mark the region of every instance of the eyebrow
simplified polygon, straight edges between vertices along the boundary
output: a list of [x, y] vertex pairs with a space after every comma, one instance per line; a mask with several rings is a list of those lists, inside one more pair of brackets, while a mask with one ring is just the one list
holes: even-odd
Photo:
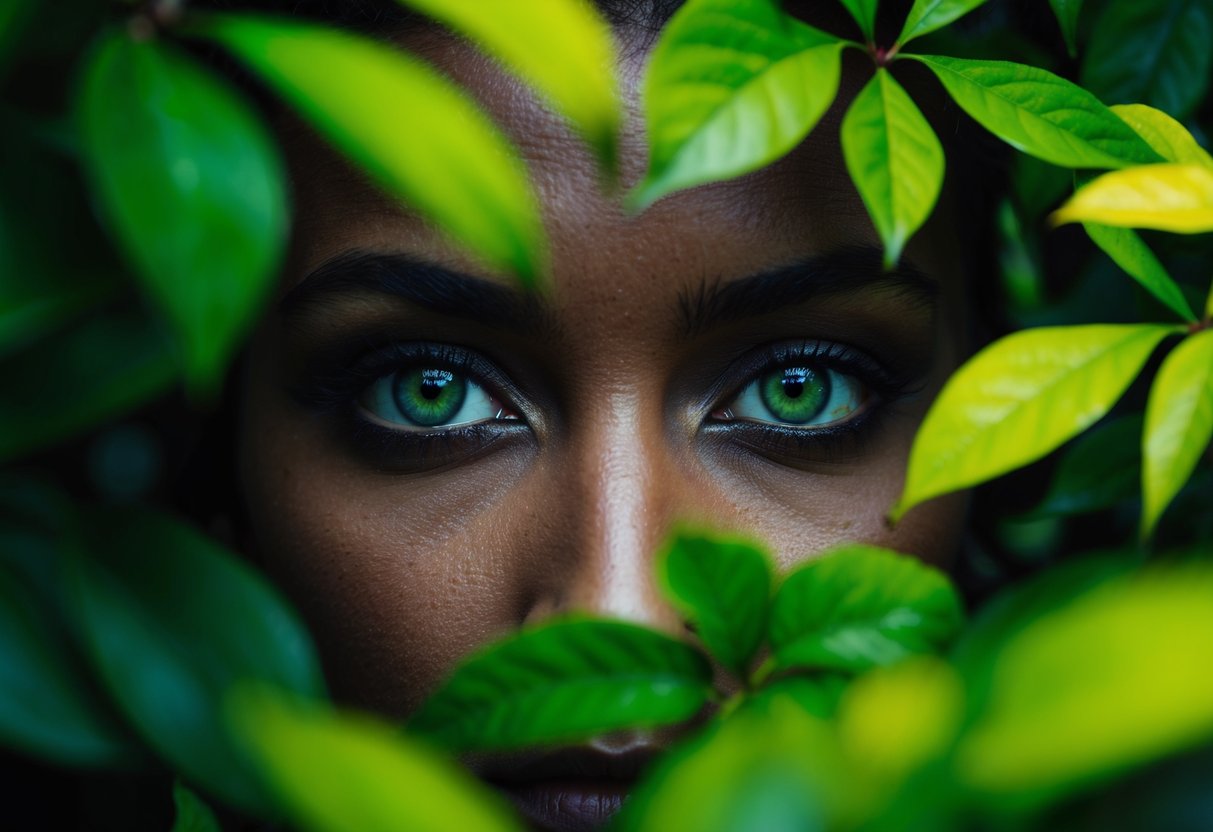
[[680, 295], [679, 308], [686, 335], [695, 335], [727, 322], [776, 312], [783, 308], [803, 304], [819, 297], [855, 294], [875, 290], [893, 291], [904, 297], [909, 303], [920, 308], [935, 309], [940, 285], [912, 263], [905, 260], [894, 269], [884, 271], [881, 248], [852, 245], [741, 279], [706, 282]]
[[278, 304], [279, 310], [288, 320], [318, 307], [326, 307], [335, 297], [357, 293], [375, 293], [399, 298], [434, 313], [467, 319], [496, 327], [531, 333], [549, 333], [554, 327], [547, 309], [535, 294], [511, 289], [490, 281], [453, 271], [438, 265], [400, 254], [383, 254], [354, 251], [337, 256], [321, 265], [285, 294]]

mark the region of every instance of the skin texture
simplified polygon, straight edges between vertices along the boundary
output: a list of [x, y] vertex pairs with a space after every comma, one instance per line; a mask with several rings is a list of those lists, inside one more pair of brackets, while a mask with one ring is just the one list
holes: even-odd
[[[858, 539], [913, 553], [947, 568], [964, 523], [965, 497], [943, 498], [913, 511], [893, 530], [883, 519], [900, 490], [911, 440], [932, 398], [965, 353], [965, 300], [954, 228], [945, 203], [906, 255], [938, 285], [933, 305], [894, 285], [837, 292], [690, 332], [685, 315], [706, 292], [806, 258], [879, 243], [842, 163], [837, 140], [840, 106], [791, 157], [754, 175], [669, 197], [635, 219], [624, 214], [618, 192], [604, 192], [584, 147], [521, 87], [465, 46], [431, 34], [408, 42], [470, 89], [518, 145], [532, 170], [551, 242], [551, 284], [533, 304], [543, 310], [536, 331], [518, 331], [426, 310], [381, 292], [330, 289], [299, 302], [293, 288], [315, 282], [308, 275], [349, 252], [403, 254], [515, 290], [509, 277], [488, 273], [429, 227], [381, 196], [302, 127], [285, 122], [281, 129], [294, 172], [298, 216], [292, 253], [281, 288], [286, 308], [271, 308], [254, 338], [243, 383], [239, 462], [249, 524], [244, 545], [300, 606], [319, 644], [336, 699], [398, 717], [411, 711], [464, 654], [520, 625], [572, 610], [626, 618], [685, 635], [684, 627], [656, 590], [650, 562], [665, 535], [679, 521], [748, 534], [766, 541], [786, 568], [838, 542]], [[431, 341], [473, 349], [511, 382], [502, 402], [518, 418], [486, 426], [495, 437], [471, 447], [432, 437], [420, 460], [383, 441], [361, 442], [359, 404], [320, 407], [296, 395], [319, 375], [341, 374], [351, 343], [377, 346], [385, 336], [400, 343]], [[869, 393], [854, 434], [813, 442], [772, 439], [763, 426], [718, 418], [752, 377], [738, 374], [764, 345], [809, 338], [856, 348], [907, 378], [895, 396]], [[630, 186], [644, 173], [645, 156], [637, 90], [644, 49], [629, 48], [620, 68], [631, 118], [623, 143], [624, 182]], [[842, 98], [852, 96], [864, 77], [848, 71]], [[425, 129], [401, 113], [402, 129]]]

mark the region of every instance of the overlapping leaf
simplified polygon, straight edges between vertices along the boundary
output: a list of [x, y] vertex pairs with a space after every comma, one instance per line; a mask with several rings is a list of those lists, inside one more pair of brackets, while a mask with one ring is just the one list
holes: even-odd
[[984, 4], [987, 0], [915, 0], [898, 38], [898, 43], [903, 45], [916, 38], [942, 28]]
[[1102, 250], [1119, 266], [1162, 303], [1185, 320], [1194, 322], [1195, 316], [1184, 294], [1146, 243], [1133, 230], [1085, 222], [1084, 228], [1092, 240]]
[[1123, 104], [1110, 107], [1116, 115], [1128, 124], [1167, 162], [1203, 165], [1213, 168], [1213, 157], [1202, 147], [1182, 124], [1161, 110], [1143, 104]]
[[1085, 186], [1051, 216], [1055, 223], [1091, 222], [1120, 227], [1157, 229], [1179, 233], [1199, 233], [1213, 230], [1213, 169], [1203, 165], [1185, 164], [1153, 164], [1105, 173]]

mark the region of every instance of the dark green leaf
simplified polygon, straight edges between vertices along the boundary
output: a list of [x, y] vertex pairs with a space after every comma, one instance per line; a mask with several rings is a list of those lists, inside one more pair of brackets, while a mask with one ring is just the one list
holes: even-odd
[[162, 516], [147, 512], [111, 510], [93, 517], [87, 528], [91, 550], [71, 560], [70, 583], [81, 631], [96, 666], [124, 713], [147, 743], [189, 779], [237, 806], [263, 811], [271, 807], [247, 761], [224, 726], [220, 700], [232, 684], [245, 680], [262, 680], [302, 694], [320, 696], [324, 692], [318, 665], [304, 627], [268, 584], [239, 559], [197, 533]]
[[176, 809], [176, 816], [172, 832], [222, 832], [222, 828], [210, 808], [196, 795], [181, 783], [176, 782], [173, 789], [173, 796]]
[[775, 0], [692, 0], [682, 7], [665, 29], [647, 68], [645, 100], [651, 164], [645, 179], [628, 198], [633, 208], [641, 208], [676, 190], [739, 175], [760, 168], [789, 152], [808, 134], [834, 100], [839, 82], [841, 42], [786, 15]]
[[1207, 90], [1213, 65], [1213, 0], [1157, 0], [1150, 2], [1135, 0], [1111, 0], [1097, 20], [1087, 46], [1081, 73], [1081, 84], [1109, 104], [1143, 103], [1153, 106], [1181, 119], [1188, 116]]
[[1056, 165], [1080, 168], [1113, 168], [1157, 162], [1162, 160], [1138, 135], [1089, 92], [1043, 69], [1010, 62], [966, 60], [939, 56], [906, 55], [929, 67], [960, 106], [985, 128], [1012, 146]]
[[141, 404], [168, 389], [176, 374], [174, 360], [164, 340], [148, 321], [124, 315], [105, 314], [83, 323], [80, 327], [33, 346], [0, 364], [0, 374], [5, 378], [5, 395], [0, 398], [0, 460], [6, 460], [70, 437]]
[[659, 558], [657, 569], [667, 594], [694, 629], [702, 643], [719, 662], [742, 679], [765, 634], [771, 587], [770, 565], [764, 551], [748, 541], [714, 535], [688, 533], [676, 535]]
[[769, 639], [777, 667], [820, 669], [860, 672], [900, 660], [908, 655], [942, 650], [957, 633], [964, 619], [960, 599], [945, 575], [915, 559], [871, 546], [852, 545], [839, 548], [802, 566], [788, 576], [776, 594], [770, 621]]
[[121, 31], [105, 35], [88, 65], [79, 102], [79, 115], [85, 162], [110, 225], [147, 290], [165, 312], [182, 343], [189, 379], [205, 391], [215, 390], [230, 359], [272, 285], [285, 243], [287, 212], [283, 170], [270, 136], [249, 107], [223, 82], [162, 41], [137, 42]]
[[897, 262], [906, 243], [930, 215], [942, 186], [945, 162], [942, 146], [928, 123], [910, 97], [885, 69], [881, 68], [852, 102], [843, 120], [841, 138], [846, 165], [885, 247], [885, 266], [890, 267]]
[[[536, 199], [516, 150], [468, 95], [423, 62], [390, 45], [328, 27], [243, 15], [206, 18], [196, 30], [222, 43], [389, 192], [405, 200], [491, 266], [508, 270], [529, 281], [541, 274], [544, 257], [544, 235]], [[398, 113], [424, 113], [425, 129], [404, 128], [399, 120], [383, 115], [386, 101]]]
[[958, 19], [986, 2], [986, 0], [916, 0], [911, 8], [897, 42], [903, 45], [916, 38], [934, 31]]
[[239, 688], [231, 695], [228, 707], [230, 728], [241, 740], [297, 828], [317, 832], [454, 832], [515, 832], [521, 830], [504, 801], [452, 761], [402, 736], [398, 730], [362, 716], [340, 714], [316, 704], [291, 701], [272, 691], [254, 688]]
[[707, 700], [712, 674], [706, 658], [691, 646], [648, 629], [617, 621], [571, 619], [556, 622], [506, 638], [465, 661], [412, 718], [409, 729], [453, 750], [494, 749], [577, 740], [617, 729], [677, 723], [694, 716]]
[[1094, 223], [1084, 223], [1083, 226], [1092, 240], [1102, 250], [1119, 266], [1162, 303], [1186, 321], [1195, 321], [1196, 317], [1182, 291], [1153, 252], [1137, 233], [1130, 229], [1102, 225]]
[[1050, 0], [1050, 4], [1058, 21], [1069, 54], [1073, 59], [1077, 54], [1077, 31], [1079, 18], [1084, 0]]
[[1139, 414], [1119, 418], [1097, 427], [1079, 437], [1061, 458], [1048, 491], [1042, 501], [1032, 512], [1033, 517], [1079, 514], [1108, 508], [1137, 496], [1140, 488], [1140, 443], [1144, 421]]
[[875, 23], [878, 9], [878, 0], [839, 0], [848, 11], [859, 27], [865, 39], [870, 43], [874, 40]]

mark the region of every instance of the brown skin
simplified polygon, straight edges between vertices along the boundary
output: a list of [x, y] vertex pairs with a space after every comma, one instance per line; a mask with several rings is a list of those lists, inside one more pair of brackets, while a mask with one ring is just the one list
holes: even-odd
[[[652, 581], [652, 555], [677, 522], [742, 532], [767, 542], [786, 569], [843, 540], [873, 542], [949, 566], [964, 520], [964, 498], [937, 500], [912, 512], [893, 530], [884, 517], [900, 490], [912, 439], [929, 403], [964, 354], [964, 301], [955, 234], [945, 207], [911, 245], [906, 257], [940, 285], [934, 310], [885, 285], [823, 295], [780, 309], [689, 334], [679, 303], [705, 290], [849, 246], [879, 244], [839, 156], [837, 108], [789, 158], [754, 175], [672, 196], [634, 219], [624, 215], [618, 193], [605, 193], [584, 147], [521, 87], [464, 47], [439, 37], [412, 42], [480, 97], [531, 165], [551, 242], [551, 281], [542, 299], [545, 327], [522, 333], [430, 311], [378, 292], [334, 290], [286, 315], [271, 309], [255, 337], [244, 385], [239, 467], [250, 520], [248, 547], [301, 608], [320, 646], [334, 694], [342, 701], [398, 717], [414, 709], [463, 655], [523, 624], [573, 610], [634, 620], [676, 633], [686, 632]], [[351, 440], [364, 416], [356, 402], [326, 409], [303, 403], [292, 392], [334, 363], [335, 343], [351, 340], [377, 347], [385, 334], [399, 342], [434, 341], [473, 349], [509, 379], [511, 389], [497, 392], [516, 419], [485, 424], [490, 439], [474, 448], [433, 440], [424, 460]], [[297, 225], [283, 295], [323, 264], [347, 252], [402, 253], [513, 289], [510, 278], [489, 273], [432, 230], [379, 195], [301, 128], [283, 128], [296, 179]], [[908, 389], [886, 397], [867, 389], [854, 435], [810, 444], [771, 438], [757, 425], [718, 418], [752, 376], [739, 376], [736, 363], [771, 343], [815, 339], [859, 349], [881, 366], [899, 366]], [[633, 117], [622, 148], [625, 183], [635, 183], [646, 166], [642, 128]], [[629, 105], [635, 114], [640, 57], [622, 66]], [[421, 128], [402, 116], [402, 130]]]

